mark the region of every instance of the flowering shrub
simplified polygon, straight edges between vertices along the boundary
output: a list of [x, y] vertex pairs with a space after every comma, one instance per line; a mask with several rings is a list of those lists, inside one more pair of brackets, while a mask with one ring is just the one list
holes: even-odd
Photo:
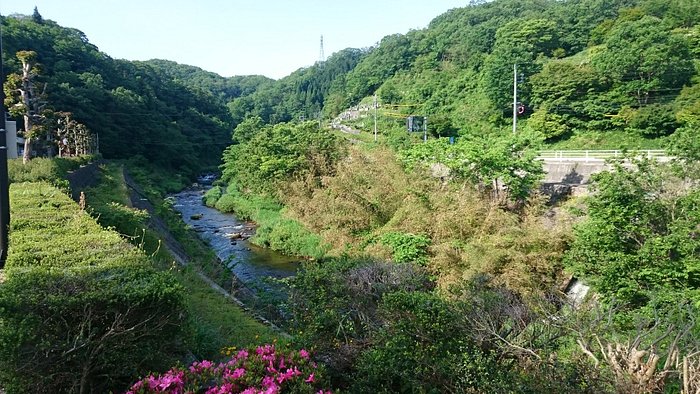
[[310, 354], [305, 350], [284, 352], [276, 349], [274, 345], [263, 345], [251, 350], [240, 350], [228, 361], [217, 364], [206, 360], [194, 363], [187, 368], [176, 367], [161, 375], [151, 375], [135, 383], [126, 394], [161, 393], [195, 393], [218, 394], [238, 393], [249, 394], [272, 394], [285, 392], [304, 393], [331, 394], [331, 391], [316, 390], [315, 386], [319, 381], [317, 365], [310, 360]]

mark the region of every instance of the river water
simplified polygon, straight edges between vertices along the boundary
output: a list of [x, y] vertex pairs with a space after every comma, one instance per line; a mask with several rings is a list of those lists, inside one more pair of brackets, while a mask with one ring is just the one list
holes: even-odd
[[259, 291], [269, 291], [281, 288], [268, 279], [273, 278], [277, 279], [294, 276], [300, 265], [299, 259], [282, 255], [271, 250], [254, 245], [247, 240], [231, 240], [231, 234], [240, 233], [247, 235], [254, 235], [254, 226], [250, 223], [240, 220], [231, 214], [226, 214], [204, 205], [202, 199], [205, 190], [192, 188], [173, 195], [175, 199], [174, 209], [181, 213], [184, 222], [194, 228], [201, 238], [207, 241], [216, 254], [247, 287]]

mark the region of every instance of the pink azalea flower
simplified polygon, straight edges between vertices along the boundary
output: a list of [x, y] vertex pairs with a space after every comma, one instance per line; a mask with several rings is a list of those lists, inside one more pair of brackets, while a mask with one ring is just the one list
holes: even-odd
[[262, 385], [264, 387], [269, 387], [275, 384], [274, 379], [274, 378], [270, 376], [266, 376], [263, 378]]
[[309, 352], [304, 349], [301, 349], [300, 352], [299, 351], [301, 357], [305, 359], [309, 359], [310, 354], [309, 353]]
[[238, 352], [235, 358], [237, 359], [235, 360], [239, 360], [243, 359], [244, 360], [248, 358], [249, 354], [247, 350], [242, 350]]
[[248, 388], [240, 393], [241, 394], [257, 394], [256, 389], [251, 387], [252, 388]]
[[215, 386], [209, 389], [204, 393], [206, 394], [232, 394], [234, 391], [234, 387], [232, 384], [228, 383], [219, 387]]
[[180, 388], [183, 384], [182, 376], [177, 375], [173, 375], [167, 374], [162, 376], [158, 385], [160, 391], [172, 390]]
[[135, 392], [140, 390], [143, 386], [143, 380], [141, 380], [137, 382], [131, 387], [131, 391]]
[[244, 375], [246, 371], [245, 370], [244, 368], [236, 368], [230, 376], [233, 379], [238, 379]]
[[274, 384], [270, 386], [263, 392], [260, 393], [269, 394], [278, 394], [280, 391], [280, 387]]
[[152, 375], [147, 378], [147, 379], [150, 391], [151, 390], [155, 390], [158, 386], [158, 380]]
[[315, 377], [314, 373], [311, 373], [307, 379], [304, 381], [307, 383], [313, 383], [315, 381]]

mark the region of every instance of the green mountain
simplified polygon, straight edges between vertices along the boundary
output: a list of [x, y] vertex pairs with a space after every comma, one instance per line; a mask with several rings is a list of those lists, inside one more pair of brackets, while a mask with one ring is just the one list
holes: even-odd
[[217, 163], [234, 127], [249, 116], [258, 116], [267, 123], [332, 117], [376, 93], [385, 114], [395, 117], [381, 124], [399, 131], [403, 126], [402, 116], [411, 114], [428, 115], [431, 134], [481, 135], [505, 130], [512, 120], [513, 66], [517, 65], [519, 116], [519, 126], [561, 146], [594, 146], [662, 145], [660, 138], [700, 119], [700, 88], [697, 67], [700, 50], [700, 3], [690, 0], [566, 0], [499, 0], [490, 2], [475, 2], [466, 7], [451, 10], [435, 18], [427, 28], [384, 37], [376, 46], [363, 49], [345, 49], [320, 62], [275, 81], [262, 76], [223, 77], [201, 69], [164, 60], [140, 62], [118, 61], [99, 51], [79, 30], [61, 27], [53, 21], [18, 15], [3, 17], [5, 73], [15, 72], [21, 67], [14, 54], [21, 50], [36, 51], [49, 104], [54, 110], [72, 112], [75, 119], [99, 135], [101, 153], [108, 158], [140, 157], [164, 168], [190, 174]]
[[[602, 138], [613, 144], [631, 139], [640, 144], [672, 133], [679, 127], [698, 119], [699, 95], [697, 67], [700, 50], [700, 3], [688, 0], [661, 1], [657, 0], [563, 0], [498, 0], [491, 2], [477, 2], [463, 8], [454, 9], [434, 19], [427, 28], [384, 37], [377, 46], [359, 52], [358, 62], [350, 71], [337, 73], [328, 90], [314, 89], [318, 84], [303, 84], [321, 71], [324, 64], [301, 70], [268, 86], [247, 98], [235, 100], [230, 106], [237, 120], [245, 114], [259, 115], [266, 121], [276, 122], [289, 120], [300, 114], [313, 114], [322, 104], [324, 115], [334, 115], [377, 92], [383, 106], [398, 109], [399, 114], [422, 114], [432, 117], [436, 135], [443, 129], [456, 129], [462, 134], [484, 134], [510, 124], [513, 104], [513, 66], [517, 64], [518, 101], [524, 113], [519, 117], [522, 127], [541, 134], [549, 142], [577, 139], [579, 144]], [[330, 58], [325, 66], [335, 67], [336, 58]]]
[[193, 72], [187, 82], [175, 76], [178, 72], [185, 75], [187, 68], [166, 67], [166, 63], [116, 60], [101, 52], [79, 30], [62, 27], [50, 20], [35, 20], [30, 17], [16, 15], [2, 18], [4, 40], [3, 45], [4, 69], [7, 74], [19, 72], [21, 65], [15, 54], [19, 51], [33, 51], [37, 53], [39, 84], [46, 85], [44, 101], [52, 110], [72, 112], [74, 118], [99, 136], [100, 150], [104, 157], [117, 159], [139, 157], [157, 166], [187, 175], [194, 175], [206, 166], [216, 165], [224, 148], [228, 144], [234, 124], [222, 98], [249, 91], [248, 83], [243, 80], [221, 82], [218, 89], [214, 87], [219, 80], [204, 72]]

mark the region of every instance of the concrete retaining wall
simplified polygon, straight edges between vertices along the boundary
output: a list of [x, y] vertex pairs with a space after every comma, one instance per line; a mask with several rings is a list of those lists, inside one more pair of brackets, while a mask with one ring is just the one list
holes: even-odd
[[609, 169], [604, 160], [594, 159], [583, 161], [562, 160], [552, 159], [544, 159], [543, 166], [546, 174], [543, 183], [557, 184], [580, 185], [590, 183], [590, 175]]

